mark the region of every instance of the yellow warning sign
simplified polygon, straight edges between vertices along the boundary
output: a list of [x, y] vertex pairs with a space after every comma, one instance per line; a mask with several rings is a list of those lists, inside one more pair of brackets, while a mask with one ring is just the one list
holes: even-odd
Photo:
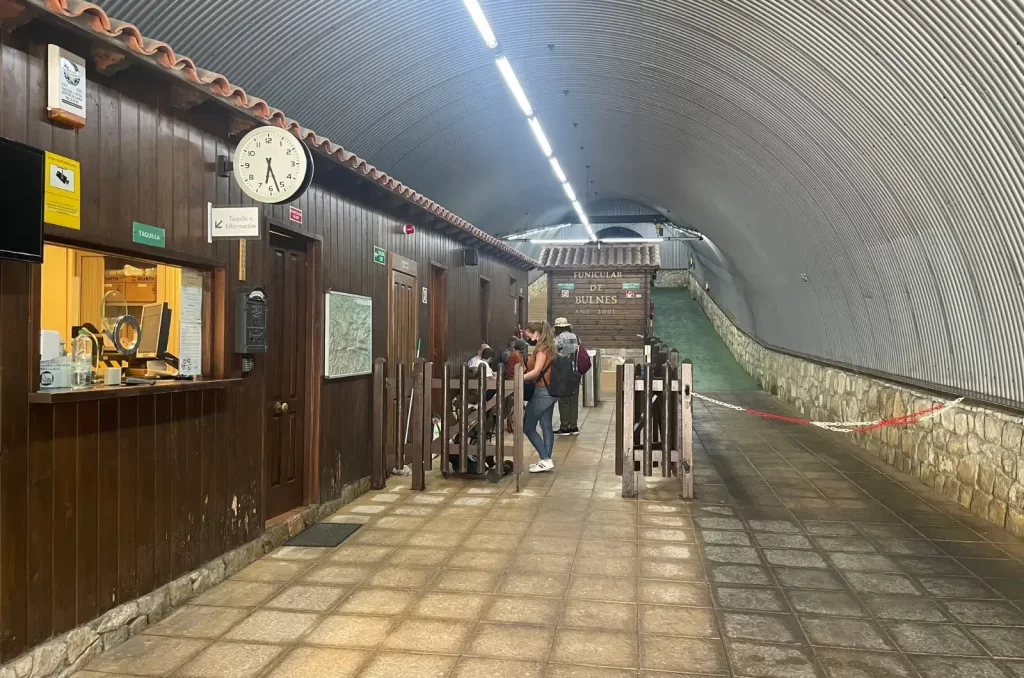
[[44, 221], [50, 224], [78, 230], [81, 228], [80, 162], [47, 151], [45, 155], [46, 167], [44, 205]]

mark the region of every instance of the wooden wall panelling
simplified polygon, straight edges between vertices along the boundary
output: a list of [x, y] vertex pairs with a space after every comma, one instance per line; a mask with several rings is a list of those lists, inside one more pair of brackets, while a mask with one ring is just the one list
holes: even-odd
[[136, 556], [137, 580], [137, 588], [140, 594], [154, 589], [155, 573], [155, 535], [157, 502], [156, 501], [156, 485], [165, 482], [162, 477], [158, 479], [156, 472], [156, 395], [147, 395], [138, 398], [137, 496], [137, 510], [136, 539], [133, 545]]
[[34, 646], [50, 636], [52, 617], [51, 609], [53, 592], [51, 536], [53, 527], [53, 506], [52, 499], [53, 467], [52, 406], [30, 409], [29, 424], [28, 469], [28, 500], [23, 520], [27, 522], [28, 567], [27, 578], [28, 598], [27, 643]]
[[118, 433], [119, 406], [117, 400], [103, 400], [99, 404], [98, 481], [97, 486], [97, 576], [98, 582], [97, 613], [103, 613], [118, 604], [118, 464], [119, 456]]
[[98, 530], [99, 452], [99, 403], [94, 401], [77, 404], [77, 435], [76, 444], [77, 466], [77, 548], [76, 577], [77, 599], [76, 624], [83, 624], [98, 615]]
[[53, 504], [53, 576], [54, 584], [52, 633], [59, 633], [73, 628], [77, 623], [77, 601], [76, 574], [79, 550], [78, 519], [79, 501], [78, 492], [79, 480], [77, 447], [78, 421], [78, 404], [62, 404], [53, 407], [54, 465]]
[[118, 445], [117, 466], [118, 476], [116, 493], [117, 501], [117, 515], [115, 524], [100, 526], [107, 529], [116, 525], [118, 558], [117, 563], [118, 585], [118, 603], [137, 598], [137, 552], [137, 504], [142, 499], [138, 495], [139, 415], [138, 411], [139, 403], [138, 398], [124, 398], [118, 400]]

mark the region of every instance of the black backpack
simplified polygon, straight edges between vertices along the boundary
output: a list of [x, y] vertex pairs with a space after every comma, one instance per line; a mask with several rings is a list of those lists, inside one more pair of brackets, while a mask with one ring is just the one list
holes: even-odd
[[548, 374], [548, 383], [547, 390], [550, 395], [557, 398], [568, 397], [574, 395], [579, 387], [581, 377], [576, 368], [574, 357], [557, 355], [545, 370]]

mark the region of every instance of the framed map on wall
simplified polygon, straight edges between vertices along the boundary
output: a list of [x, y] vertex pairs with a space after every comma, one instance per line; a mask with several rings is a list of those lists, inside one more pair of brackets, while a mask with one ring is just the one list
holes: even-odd
[[332, 291], [328, 291], [325, 296], [325, 377], [331, 379], [370, 374], [372, 370], [373, 359], [372, 350], [372, 298]]

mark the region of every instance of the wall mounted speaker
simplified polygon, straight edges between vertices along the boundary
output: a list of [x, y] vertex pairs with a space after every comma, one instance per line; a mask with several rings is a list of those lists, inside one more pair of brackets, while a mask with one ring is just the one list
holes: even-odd
[[477, 266], [479, 262], [479, 251], [475, 248], [463, 249], [464, 261], [464, 265], [469, 266]]

